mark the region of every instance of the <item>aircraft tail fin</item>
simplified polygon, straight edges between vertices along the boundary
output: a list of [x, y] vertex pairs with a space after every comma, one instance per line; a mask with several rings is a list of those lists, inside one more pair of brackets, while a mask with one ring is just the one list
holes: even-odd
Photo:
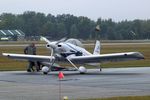
[[100, 45], [100, 41], [96, 40], [95, 48], [94, 49], [93, 54], [95, 55], [99, 55], [100, 53], [101, 46]]

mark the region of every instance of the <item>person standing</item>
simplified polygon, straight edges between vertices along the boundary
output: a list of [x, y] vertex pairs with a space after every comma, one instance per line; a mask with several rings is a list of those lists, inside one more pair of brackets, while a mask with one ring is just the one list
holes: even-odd
[[[35, 55], [36, 55], [36, 47], [34, 43], [32, 43], [24, 49], [24, 54]], [[29, 61], [29, 66], [28, 64], [27, 72], [29, 72], [33, 71], [34, 73], [34, 69], [33, 66], [35, 66], [37, 71], [39, 71], [38, 65], [37, 62], [31, 61]]]

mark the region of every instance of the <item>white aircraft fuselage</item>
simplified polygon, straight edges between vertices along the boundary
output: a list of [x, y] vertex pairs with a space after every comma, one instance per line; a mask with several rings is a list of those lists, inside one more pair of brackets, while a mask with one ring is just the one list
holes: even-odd
[[78, 45], [81, 43], [77, 43], [80, 41], [76, 40], [74, 43], [73, 41], [71, 42], [65, 41], [65, 39], [62, 39], [58, 41], [52, 42], [51, 42], [47, 39], [44, 37], [42, 37], [44, 41], [48, 42], [47, 43], [46, 47], [51, 50], [51, 55], [49, 56], [33, 55], [17, 54], [3, 53], [3, 56], [6, 56], [10, 58], [21, 60], [36, 61], [40, 62], [44, 64], [43, 62], [49, 63], [49, 66], [45, 65], [42, 69], [43, 73], [47, 74], [50, 70], [50, 66], [51, 68], [55, 62], [56, 61], [61, 61], [68, 62], [81, 73], [85, 73], [86, 72], [86, 68], [82, 66], [78, 67], [77, 68], [76, 64], [87, 64], [95, 66], [100, 66], [100, 63], [113, 62], [124, 61], [133, 60], [137, 60], [144, 59], [144, 57], [141, 53], [137, 52], [126, 52], [120, 53], [104, 54], [100, 54], [100, 41], [97, 40], [95, 46], [93, 53], [93, 54], [84, 49], [81, 45]]

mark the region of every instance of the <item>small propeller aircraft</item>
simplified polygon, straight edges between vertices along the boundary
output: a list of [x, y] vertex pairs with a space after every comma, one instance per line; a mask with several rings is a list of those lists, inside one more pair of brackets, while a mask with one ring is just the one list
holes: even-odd
[[[89, 52], [82, 47], [82, 43], [79, 40], [75, 39], [68, 39], [64, 38], [58, 41], [50, 42], [47, 38], [43, 37], [41, 38], [47, 43], [46, 47], [51, 50], [51, 54], [50, 56], [36, 55], [19, 54], [3, 53], [2, 55], [7, 57], [19, 60], [33, 61], [37, 61], [41, 63], [43, 65], [42, 70], [43, 73], [46, 74], [51, 71], [51, 69], [55, 62], [68, 62], [77, 70], [81, 73], [86, 73], [87, 71], [85, 67], [83, 65], [86, 64], [93, 66], [99, 66], [100, 68], [100, 63], [115, 62], [133, 60], [137, 60], [144, 59], [144, 56], [139, 52], [128, 52], [118, 53], [104, 54], [100, 54], [100, 47], [101, 49], [100, 41], [97, 40], [95, 46], [93, 53], [93, 54]], [[77, 64], [79, 64], [83, 66], [78, 67]], [[101, 72], [101, 67], [100, 70]]]

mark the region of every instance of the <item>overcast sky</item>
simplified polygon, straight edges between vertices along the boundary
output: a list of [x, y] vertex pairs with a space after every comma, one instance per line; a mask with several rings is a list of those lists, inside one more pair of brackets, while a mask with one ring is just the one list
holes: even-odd
[[50, 13], [54, 15], [61, 14], [72, 14], [76, 16], [86, 16], [92, 19], [92, 20], [96, 20], [100, 17], [104, 19], [111, 18], [115, 21], [119, 21], [127, 19], [127, 20], [140, 19], [150, 19], [150, 0], [0, 0], [0, 13], [7, 12], [17, 14], [23, 13], [25, 11], [31, 11], [42, 12], [46, 14]]

